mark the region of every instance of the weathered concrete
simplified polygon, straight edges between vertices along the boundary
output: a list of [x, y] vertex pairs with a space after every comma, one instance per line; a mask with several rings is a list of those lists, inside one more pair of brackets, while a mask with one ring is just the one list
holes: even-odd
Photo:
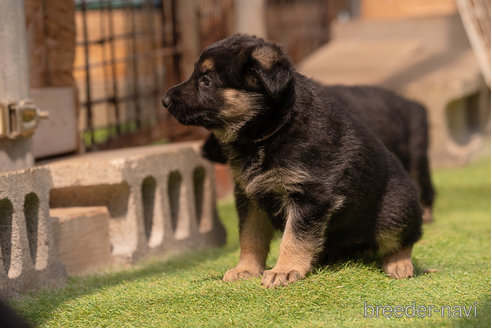
[[490, 130], [490, 92], [482, 78], [478, 64], [470, 47], [464, 30], [458, 16], [398, 21], [357, 21], [335, 24], [334, 29], [334, 40], [304, 61], [300, 66], [301, 73], [327, 84], [344, 84], [348, 85], [361, 84], [380, 85], [416, 100], [425, 105], [428, 109], [430, 125], [430, 149], [431, 165], [436, 166], [459, 165], [470, 161], [477, 154], [487, 149], [487, 141]]
[[[29, 84], [28, 65], [24, 11], [24, 6], [23, 1], [13, 0], [2, 0], [0, 3], [0, 46], [1, 50], [0, 63], [0, 101], [19, 101], [29, 98]], [[15, 140], [0, 139], [0, 172], [11, 170], [16, 170], [26, 168], [33, 166], [34, 160], [31, 150], [31, 138], [19, 138]]]
[[52, 185], [49, 169], [44, 168], [35, 168], [0, 174], [0, 294], [8, 296], [40, 287], [48, 287], [64, 281], [66, 275], [64, 267], [58, 260], [49, 221], [49, 191]]
[[[62, 260], [71, 274], [85, 273], [109, 264], [132, 263], [144, 257], [171, 249], [181, 250], [222, 245], [225, 241], [225, 229], [216, 215], [214, 166], [199, 155], [200, 142], [186, 143], [125, 149], [88, 154], [46, 164], [36, 168], [0, 174], [0, 264], [0, 293], [9, 295], [61, 282], [66, 278], [65, 268], [58, 258], [51, 222], [56, 230], [56, 244]], [[53, 217], [50, 222], [49, 207]]]
[[64, 264], [69, 275], [79, 275], [93, 272], [110, 264], [111, 262], [111, 256], [109, 232], [109, 213], [105, 206], [93, 207], [59, 208], [50, 210], [51, 223], [53, 228], [54, 241], [61, 262]]
[[176, 144], [125, 149], [88, 154], [48, 164], [53, 180], [53, 188], [50, 193], [50, 208], [92, 206], [107, 206], [110, 217], [109, 226], [113, 263], [133, 262], [147, 255], [159, 253], [166, 249], [196, 248], [222, 245], [225, 241], [225, 231], [217, 216], [215, 202], [214, 170], [212, 165], [199, 155], [199, 143], [182, 143]]

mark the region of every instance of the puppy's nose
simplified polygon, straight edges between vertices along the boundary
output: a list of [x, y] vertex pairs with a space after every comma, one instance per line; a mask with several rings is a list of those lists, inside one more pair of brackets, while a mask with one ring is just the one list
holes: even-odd
[[162, 99], [161, 101], [163, 106], [167, 108], [170, 104], [171, 102], [171, 98], [166, 94]]

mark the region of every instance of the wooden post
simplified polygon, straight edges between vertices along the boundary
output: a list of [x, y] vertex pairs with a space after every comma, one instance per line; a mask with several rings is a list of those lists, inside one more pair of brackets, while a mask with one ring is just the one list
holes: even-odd
[[237, 21], [236, 26], [236, 32], [259, 36], [264, 38], [267, 37], [266, 32], [265, 2], [264, 0], [250, 0], [246, 1], [242, 0], [236, 0], [235, 3], [236, 17]]

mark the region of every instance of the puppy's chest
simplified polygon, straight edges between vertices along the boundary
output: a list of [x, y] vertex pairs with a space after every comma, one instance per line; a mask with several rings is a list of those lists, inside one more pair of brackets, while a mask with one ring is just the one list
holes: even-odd
[[266, 165], [261, 157], [259, 160], [251, 162], [247, 164], [241, 161], [231, 162], [231, 166], [235, 180], [249, 197], [261, 197], [266, 194], [270, 195], [274, 195], [278, 197], [285, 197], [292, 193], [301, 191], [303, 184], [309, 179], [309, 175], [304, 171], [299, 168], [279, 165]]

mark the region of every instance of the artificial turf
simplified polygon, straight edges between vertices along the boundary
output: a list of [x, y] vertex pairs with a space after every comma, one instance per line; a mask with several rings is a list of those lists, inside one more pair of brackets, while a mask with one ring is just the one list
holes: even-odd
[[[235, 283], [224, 283], [220, 279], [228, 268], [235, 266], [239, 253], [236, 215], [232, 200], [219, 203], [220, 216], [226, 227], [228, 235], [225, 247], [176, 255], [166, 260], [150, 259], [133, 268], [117, 272], [108, 272], [84, 278], [71, 278], [62, 289], [41, 291], [12, 300], [11, 304], [34, 325], [42, 327], [250, 327], [264, 326], [285, 327], [374, 327], [378, 326], [447, 327], [490, 327], [490, 226], [490, 158], [466, 167], [455, 169], [442, 169], [433, 171], [433, 178], [438, 193], [435, 209], [435, 222], [424, 227], [424, 237], [414, 248], [415, 278], [399, 281], [386, 278], [376, 263], [351, 262], [317, 268], [306, 279], [284, 288], [266, 289], [261, 286], [259, 278]], [[398, 311], [387, 319], [381, 308], [377, 318], [372, 311], [375, 306], [391, 306]], [[267, 266], [273, 266], [278, 255], [279, 238], [273, 243]], [[438, 270], [433, 273], [425, 273], [427, 269]], [[427, 307], [417, 313], [419, 305]], [[396, 305], [404, 306], [402, 313]], [[431, 317], [428, 311], [432, 304]], [[401, 318], [394, 316], [403, 313]]]

